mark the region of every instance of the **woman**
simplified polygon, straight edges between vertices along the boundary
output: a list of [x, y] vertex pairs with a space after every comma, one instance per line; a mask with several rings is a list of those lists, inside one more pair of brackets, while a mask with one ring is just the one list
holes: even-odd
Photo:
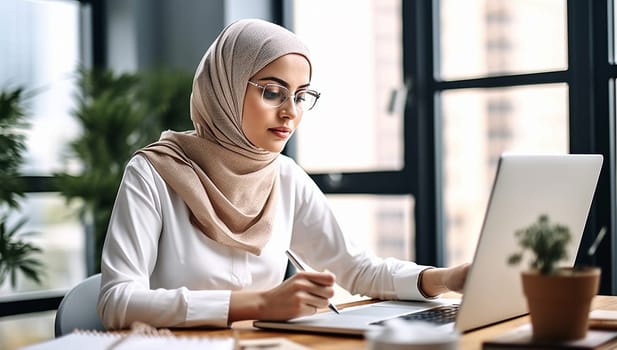
[[[137, 152], [127, 165], [111, 218], [102, 257], [102, 283], [98, 309], [107, 328], [125, 328], [135, 321], [143, 321], [157, 327], [226, 326], [235, 321], [249, 319], [287, 319], [310, 314], [328, 305], [335, 281], [352, 293], [387, 299], [426, 299], [449, 290], [461, 291], [466, 274], [467, 265], [450, 268], [432, 268], [394, 259], [379, 259], [359, 248], [339, 227], [325, 197], [302, 169], [291, 159], [279, 154], [307, 111], [313, 107], [319, 97], [310, 87], [312, 69], [307, 49], [295, 35], [282, 27], [260, 20], [241, 20], [226, 27], [205, 54], [196, 71], [191, 98], [191, 117], [196, 130], [188, 132], [164, 132], [159, 141]], [[287, 262], [285, 251], [291, 248], [311, 266], [320, 272], [300, 272], [283, 282]]]

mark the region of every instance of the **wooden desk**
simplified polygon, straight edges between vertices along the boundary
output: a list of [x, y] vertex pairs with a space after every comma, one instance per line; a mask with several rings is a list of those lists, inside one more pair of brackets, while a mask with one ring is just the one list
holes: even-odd
[[[325, 350], [366, 349], [366, 341], [360, 337], [325, 335], [310, 333], [288, 332], [265, 330], [261, 330], [253, 327], [251, 321], [244, 321], [233, 323], [232, 329], [216, 330], [195, 330], [191, 329], [173, 330], [174, 334], [192, 336], [233, 336], [234, 332], [241, 339], [249, 339], [279, 337], [284, 337], [290, 340], [308, 347], [312, 349]], [[464, 350], [481, 350], [483, 340], [492, 338], [506, 331], [514, 328], [529, 321], [529, 316], [523, 316], [518, 318], [463, 334], [460, 340], [459, 349]], [[593, 302], [592, 308], [596, 309], [617, 310], [617, 296], [596, 296]]]

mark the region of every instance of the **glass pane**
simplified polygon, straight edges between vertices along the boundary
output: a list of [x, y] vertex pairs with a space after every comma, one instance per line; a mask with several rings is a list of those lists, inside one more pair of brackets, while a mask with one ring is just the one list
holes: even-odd
[[11, 211], [7, 223], [7, 228], [13, 228], [17, 222], [23, 219], [27, 220], [15, 236], [21, 240], [40, 248], [42, 252], [29, 255], [41, 262], [43, 266], [42, 282], [40, 285], [18, 273], [16, 287], [12, 287], [8, 278], [0, 287], [0, 297], [20, 292], [50, 289], [68, 289], [84, 279], [86, 275], [84, 231], [77, 214], [77, 201], [68, 206], [64, 198], [58, 194], [52, 193], [36, 194], [28, 194], [24, 199], [19, 211]]
[[447, 264], [454, 264], [471, 261], [484, 215], [499, 156], [502, 152], [525, 153], [568, 153], [569, 145], [567, 85], [562, 84], [496, 89], [476, 89], [448, 91], [442, 94], [443, 121], [443, 183], [446, 224]]
[[307, 44], [311, 52], [313, 67], [312, 86], [323, 94], [316, 107], [305, 115], [296, 136], [298, 161], [308, 172], [326, 172], [388, 170], [401, 169], [403, 160], [402, 145], [402, 122], [401, 103], [396, 103], [390, 108], [391, 93], [402, 88], [402, 64], [400, 0], [346, 0], [332, 1], [326, 0], [304, 1], [296, 0], [294, 4], [294, 30]]
[[[328, 200], [342, 230], [353, 237], [359, 244], [381, 257], [394, 257], [405, 260], [414, 260], [413, 243], [415, 235], [415, 224], [413, 216], [414, 204], [413, 196], [343, 195], [327, 195]], [[337, 284], [335, 290], [335, 295], [332, 301], [334, 304], [355, 301], [363, 298], [358, 295], [352, 295]]]
[[454, 0], [441, 0], [439, 10], [440, 51], [438, 64], [441, 70], [440, 79], [448, 80], [504, 73], [522, 73], [538, 71], [563, 70], [567, 67], [566, 0], [470, 0], [466, 1]]
[[415, 235], [414, 230], [415, 224], [413, 218], [414, 203], [412, 196], [386, 196], [364, 195], [327, 195], [331, 207], [334, 212], [343, 231], [352, 236], [360, 244], [381, 257], [394, 257], [406, 260], [413, 260], [412, 243]]
[[78, 133], [77, 124], [70, 115], [74, 94], [74, 74], [79, 62], [79, 3], [75, 1], [44, 1], [2, 0], [0, 4], [0, 31], [2, 38], [0, 42], [0, 54], [3, 62], [0, 66], [0, 89], [22, 87], [32, 96], [26, 100], [26, 112], [31, 125], [27, 132], [27, 144], [26, 163], [23, 168], [25, 174], [47, 174], [60, 169], [60, 158], [64, 145]]

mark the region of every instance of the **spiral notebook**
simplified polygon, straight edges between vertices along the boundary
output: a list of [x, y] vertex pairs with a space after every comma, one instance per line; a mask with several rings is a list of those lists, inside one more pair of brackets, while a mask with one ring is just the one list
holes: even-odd
[[157, 336], [138, 334], [131, 334], [111, 333], [91, 331], [76, 331], [65, 335], [45, 342], [24, 347], [20, 350], [53, 350], [57, 349], [68, 350], [105, 350], [109, 349], [120, 350], [126, 349], [137, 350], [177, 349], [188, 350], [195, 349], [230, 350], [234, 349], [234, 339], [231, 337], [200, 337], [178, 336]]

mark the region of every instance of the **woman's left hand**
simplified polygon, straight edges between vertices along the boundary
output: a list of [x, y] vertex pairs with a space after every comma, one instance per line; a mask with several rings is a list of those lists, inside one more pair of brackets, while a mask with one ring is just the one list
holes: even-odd
[[439, 295], [440, 294], [451, 291], [461, 293], [463, 290], [470, 264], [468, 262], [454, 267], [444, 268], [430, 268], [424, 271], [422, 277], [421, 284], [419, 287], [425, 295], [430, 297]]

